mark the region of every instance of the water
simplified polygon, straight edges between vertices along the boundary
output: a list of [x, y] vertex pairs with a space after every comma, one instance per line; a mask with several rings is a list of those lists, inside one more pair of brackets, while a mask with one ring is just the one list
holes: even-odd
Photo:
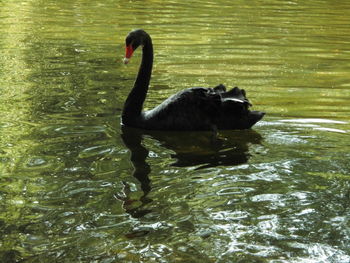
[[[345, 1], [224, 1], [56, 1], [0, 1], [1, 62], [0, 73], [0, 256], [2, 262], [350, 262], [350, 193], [349, 166], [350, 98], [349, 69], [350, 39], [350, 4]], [[155, 61], [151, 86], [145, 107], [151, 108], [176, 91], [193, 86], [235, 85], [245, 89], [256, 110], [268, 112], [264, 119], [250, 131], [221, 131], [218, 141], [212, 141], [210, 133], [147, 132], [119, 127], [120, 113], [135, 76], [140, 59], [139, 50], [129, 65], [122, 65], [125, 36], [132, 28], [145, 28], [154, 39]]]

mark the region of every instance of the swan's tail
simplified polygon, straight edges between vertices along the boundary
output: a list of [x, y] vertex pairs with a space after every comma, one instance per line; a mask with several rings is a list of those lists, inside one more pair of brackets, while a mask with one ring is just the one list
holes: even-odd
[[251, 125], [252, 126], [263, 118], [265, 114], [265, 112], [257, 111], [249, 111], [249, 114], [248, 115]]

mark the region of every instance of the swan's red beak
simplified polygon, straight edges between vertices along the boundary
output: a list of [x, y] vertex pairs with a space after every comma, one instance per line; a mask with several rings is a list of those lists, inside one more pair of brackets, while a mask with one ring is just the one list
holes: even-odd
[[134, 50], [131, 45], [127, 46], [126, 47], [126, 52], [124, 60], [124, 64], [126, 64], [130, 61], [129, 60], [131, 57], [134, 51]]

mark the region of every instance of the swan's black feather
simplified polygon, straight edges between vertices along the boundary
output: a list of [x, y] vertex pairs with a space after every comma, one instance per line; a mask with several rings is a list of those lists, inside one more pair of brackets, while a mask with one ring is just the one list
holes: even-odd
[[250, 112], [248, 109], [250, 105], [243, 91], [237, 87], [227, 92], [223, 84], [213, 88], [205, 88], [197, 87], [184, 90], [170, 97], [152, 110], [148, 111], [143, 114], [143, 123], [142, 127], [147, 129], [149, 125], [154, 129], [165, 130], [212, 130], [214, 125], [219, 129], [242, 129], [249, 128], [264, 115], [253, 115], [257, 118], [248, 118]]

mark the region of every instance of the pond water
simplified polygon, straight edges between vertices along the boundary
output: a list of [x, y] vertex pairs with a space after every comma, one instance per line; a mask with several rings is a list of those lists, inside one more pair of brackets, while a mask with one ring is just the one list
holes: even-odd
[[[0, 2], [0, 65], [0, 262], [285, 262], [350, 262], [350, 78], [350, 2], [321, 0], [299, 1], [256, 0], [218, 1], [153, 1], [9, 0]], [[150, 109], [175, 92], [193, 86], [212, 87], [220, 83], [245, 89], [256, 110], [266, 111], [267, 115], [252, 130], [220, 132], [216, 141], [206, 132], [148, 132], [119, 126], [121, 109], [134, 80], [140, 60], [139, 50], [127, 67], [121, 63], [124, 53], [124, 40], [127, 33], [133, 28], [145, 28], [153, 37], [155, 60], [152, 81], [145, 107]]]

